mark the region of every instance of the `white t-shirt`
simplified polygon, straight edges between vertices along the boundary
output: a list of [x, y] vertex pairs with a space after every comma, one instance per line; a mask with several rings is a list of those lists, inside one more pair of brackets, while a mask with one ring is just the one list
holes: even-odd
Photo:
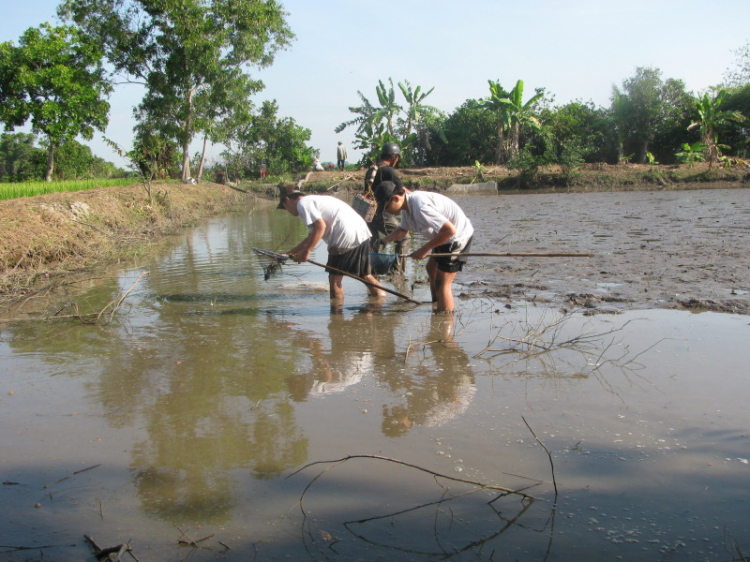
[[300, 197], [297, 201], [297, 209], [301, 218], [309, 228], [318, 220], [322, 218], [326, 225], [323, 239], [330, 249], [343, 250], [353, 249], [372, 237], [369, 228], [362, 217], [348, 203], [331, 196], [307, 195]]
[[473, 235], [474, 230], [471, 223], [457, 203], [442, 194], [431, 192], [417, 191], [412, 193], [406, 193], [406, 207], [402, 208], [400, 228], [421, 233], [426, 239], [431, 240], [435, 237], [443, 225], [449, 221], [455, 226], [456, 232], [446, 243], [465, 242]]

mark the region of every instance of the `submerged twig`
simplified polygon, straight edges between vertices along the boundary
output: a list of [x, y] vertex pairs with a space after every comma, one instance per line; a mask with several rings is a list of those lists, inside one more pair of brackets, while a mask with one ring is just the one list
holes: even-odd
[[347, 455], [339, 459], [324, 461], [317, 461], [307, 464], [290, 474], [287, 478], [294, 476], [307, 468], [320, 464], [339, 464], [347, 461], [351, 459], [367, 459], [380, 460], [397, 464], [418, 470], [429, 474], [435, 477], [462, 483], [477, 486], [484, 489], [495, 490], [518, 495], [525, 498], [535, 499], [532, 496], [519, 490], [484, 483], [460, 478], [440, 473], [411, 463], [388, 457], [377, 455], [359, 454], [361, 455]]
[[534, 431], [528, 423], [524, 416], [520, 416], [536, 440], [542, 447], [546, 452], [548, 456], [551, 468], [552, 480], [555, 491], [556, 497], [558, 493], [556, 482], [554, 466], [551, 453], [544, 443], [538, 438]]

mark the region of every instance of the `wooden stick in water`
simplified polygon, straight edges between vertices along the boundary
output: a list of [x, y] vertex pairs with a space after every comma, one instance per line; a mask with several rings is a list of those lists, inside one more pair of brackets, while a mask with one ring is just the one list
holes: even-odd
[[330, 266], [308, 259], [307, 261], [312, 264], [326, 269], [334, 273], [350, 277], [359, 281], [366, 285], [384, 290], [386, 292], [399, 297], [415, 304], [425, 304], [421, 301], [418, 301], [388, 288], [368, 281], [360, 277], [331, 266]]

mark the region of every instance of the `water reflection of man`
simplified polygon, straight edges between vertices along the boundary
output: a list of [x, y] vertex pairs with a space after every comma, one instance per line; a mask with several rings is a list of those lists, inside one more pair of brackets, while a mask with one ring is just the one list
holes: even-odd
[[[302, 402], [309, 396], [319, 396], [344, 391], [349, 387], [360, 382], [364, 376], [377, 370], [379, 361], [392, 359], [395, 353], [395, 341], [393, 335], [393, 323], [380, 316], [380, 309], [376, 306], [368, 306], [356, 314], [350, 316], [342, 314], [330, 315], [328, 325], [329, 339], [321, 338], [319, 333], [309, 334], [302, 331], [295, 332], [295, 336], [298, 340], [297, 347], [307, 348], [310, 360], [310, 368], [306, 372], [288, 377], [287, 385], [295, 401]], [[326, 341], [330, 341], [329, 349], [326, 349]]]
[[392, 373], [386, 374], [386, 381], [393, 391], [397, 391], [405, 396], [405, 403], [383, 407], [382, 430], [385, 436], [396, 437], [406, 434], [414, 425], [429, 427], [439, 426], [459, 417], [466, 411], [476, 391], [473, 374], [467, 356], [453, 338], [454, 315], [434, 315], [431, 320], [430, 330], [425, 346], [430, 349], [433, 365], [428, 361], [422, 362], [410, 376], [402, 374], [395, 378]]
[[[327, 265], [368, 281], [367, 289], [370, 295], [381, 298], [387, 294], [380, 288], [380, 282], [371, 274], [370, 259], [370, 238], [369, 227], [362, 217], [347, 203], [332, 196], [306, 195], [291, 188], [281, 187], [280, 201], [277, 208], [287, 210], [291, 215], [302, 218], [309, 230], [308, 236], [294, 248], [286, 252], [296, 263], [306, 262], [314, 248], [322, 239], [328, 246], [328, 258]], [[342, 283], [344, 275], [329, 271], [330, 299], [343, 299], [344, 293]]]

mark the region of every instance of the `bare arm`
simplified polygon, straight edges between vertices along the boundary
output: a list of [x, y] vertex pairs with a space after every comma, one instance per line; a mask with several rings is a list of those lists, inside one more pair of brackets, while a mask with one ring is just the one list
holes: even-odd
[[314, 222], [311, 226], [308, 236], [294, 248], [286, 253], [293, 258], [295, 262], [300, 263], [307, 261], [312, 251], [321, 240], [326, 229], [326, 222], [321, 218]]
[[413, 252], [412, 252], [411, 257], [415, 259], [422, 259], [427, 255], [429, 251], [447, 242], [457, 231], [452, 222], [448, 221], [443, 224], [443, 225], [438, 232], [435, 237], [428, 241], [421, 247]]
[[389, 235], [381, 239], [381, 242], [385, 244], [403, 239], [407, 235], [409, 231], [401, 228], [397, 227], [395, 231], [394, 231]]

